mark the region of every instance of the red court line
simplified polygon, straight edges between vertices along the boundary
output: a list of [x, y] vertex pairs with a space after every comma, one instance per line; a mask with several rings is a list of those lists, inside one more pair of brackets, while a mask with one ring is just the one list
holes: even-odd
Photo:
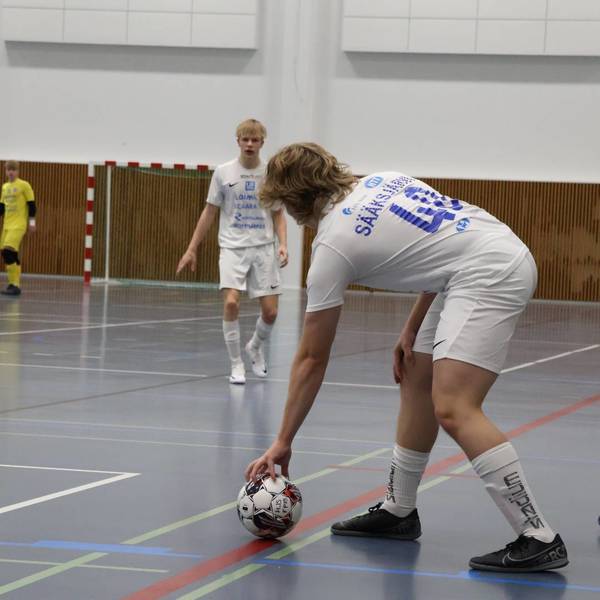
[[[122, 600], [159, 600], [174, 592], [208, 577], [264, 551], [279, 542], [263, 540], [255, 540], [207, 561], [202, 562], [186, 570], [151, 585], [123, 598]], [[290, 540], [307, 531], [313, 529], [346, 513], [379, 499], [385, 492], [386, 486], [381, 486], [302, 520], [286, 540]], [[600, 400], [599, 394], [572, 404], [506, 432], [507, 438], [512, 439], [582, 409], [592, 405]], [[467, 457], [462, 453], [458, 453], [429, 466], [425, 472], [425, 476], [442, 475], [450, 468], [464, 461]]]
[[384, 472], [388, 472], [388, 468], [361, 467], [356, 466], [336, 465], [329, 465], [325, 468], [330, 468], [340, 470], [350, 470], [363, 471]]

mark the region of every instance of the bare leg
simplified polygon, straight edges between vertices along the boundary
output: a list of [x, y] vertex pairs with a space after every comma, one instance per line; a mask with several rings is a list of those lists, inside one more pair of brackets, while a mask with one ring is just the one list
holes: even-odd
[[261, 316], [264, 322], [269, 325], [273, 325], [274, 324], [278, 314], [278, 295], [271, 295], [269, 296], [264, 296], [259, 298], [261, 309]]
[[433, 401], [437, 420], [444, 429], [460, 446], [471, 461], [474, 469], [484, 482], [486, 489], [511, 526], [518, 535], [536, 538], [544, 543], [551, 543], [555, 538], [555, 534], [538, 507], [527, 481], [515, 450], [506, 437], [484, 414], [481, 407], [486, 395], [497, 378], [497, 374], [474, 365], [451, 359], [443, 359], [435, 362], [433, 370]]
[[425, 453], [430, 452], [436, 440], [439, 426], [435, 416], [432, 399], [432, 378], [433, 374], [432, 355], [423, 353], [414, 352], [415, 365], [405, 365], [405, 377], [401, 385], [401, 401], [397, 424], [396, 443], [402, 447]]
[[435, 415], [439, 423], [444, 429], [459, 445], [465, 452], [469, 459], [473, 459], [490, 449], [507, 442], [507, 438], [485, 415], [482, 410], [482, 404], [489, 390], [497, 378], [497, 374], [471, 364], [451, 359], [442, 359], [434, 363], [432, 392]]
[[383, 509], [397, 517], [406, 518], [416, 509], [417, 491], [428, 461], [430, 452], [436, 439], [439, 427], [434, 413], [432, 401], [432, 355], [423, 353], [413, 353], [414, 363], [404, 361], [403, 368], [404, 375], [401, 385], [401, 402], [397, 425], [396, 443], [390, 468], [389, 482]]

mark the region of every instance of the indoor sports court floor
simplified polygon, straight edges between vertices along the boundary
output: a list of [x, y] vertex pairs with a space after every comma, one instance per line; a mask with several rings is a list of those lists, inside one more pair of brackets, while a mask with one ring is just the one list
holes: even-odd
[[[301, 294], [286, 292], [270, 348], [271, 377], [267, 382], [250, 380], [244, 388], [227, 384], [228, 362], [222, 340], [220, 299], [216, 291], [186, 288], [97, 286], [85, 293], [79, 281], [28, 279], [21, 299], [3, 299], [0, 314], [0, 477], [0, 596], [34, 600], [191, 599], [301, 600], [377, 598], [412, 599], [600, 599], [600, 304], [535, 303], [526, 311], [512, 344], [506, 370], [489, 395], [487, 411], [515, 443], [542, 508], [567, 543], [572, 564], [557, 573], [505, 576], [468, 572], [469, 557], [499, 548], [514, 537], [457, 447], [441, 434], [418, 500], [425, 534], [417, 543], [329, 537], [329, 524], [377, 502], [385, 484], [399, 393], [391, 378], [390, 350], [412, 301], [410, 297], [355, 294], [346, 303], [325, 384], [296, 444], [291, 474], [304, 493], [304, 518], [293, 534], [280, 543], [256, 541], [239, 524], [233, 507], [246, 464], [266, 447], [277, 428], [285, 398], [288, 369], [299, 335], [302, 317]], [[255, 321], [256, 305], [244, 300], [241, 321], [246, 339]]]

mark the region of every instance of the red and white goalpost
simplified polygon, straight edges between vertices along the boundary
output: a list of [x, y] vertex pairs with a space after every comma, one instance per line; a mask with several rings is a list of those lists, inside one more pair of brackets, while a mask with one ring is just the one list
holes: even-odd
[[214, 170], [214, 167], [200, 164], [168, 163], [157, 162], [145, 163], [137, 161], [126, 161], [122, 162], [110, 160], [109, 161], [89, 163], [88, 168], [85, 231], [84, 269], [84, 284], [89, 285], [92, 281], [93, 250], [94, 244], [94, 211], [96, 184], [96, 168], [101, 167], [106, 167], [106, 233], [105, 256], [105, 272], [102, 281], [108, 282], [110, 277], [109, 271], [111, 198], [111, 181], [112, 169], [117, 167], [126, 168], [140, 168], [182, 171], [205, 171]]
[[88, 286], [91, 282], [92, 267], [93, 249], [93, 230], [95, 187], [95, 164], [88, 164], [87, 191], [86, 204], [85, 239], [84, 262], [84, 284]]

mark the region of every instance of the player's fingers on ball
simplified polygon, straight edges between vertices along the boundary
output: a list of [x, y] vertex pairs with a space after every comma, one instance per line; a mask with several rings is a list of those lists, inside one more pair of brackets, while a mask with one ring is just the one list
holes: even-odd
[[246, 468], [244, 474], [246, 481], [248, 481], [252, 478], [254, 466], [254, 462], [253, 460]]
[[254, 478], [253, 478], [255, 481], [259, 479], [265, 472], [267, 470], [267, 466], [266, 461], [262, 460], [259, 459], [255, 467]]
[[261, 460], [259, 459], [258, 459], [253, 462], [251, 472], [251, 477], [252, 481], [257, 481], [257, 480], [260, 476], [262, 471], [264, 471], [264, 466]]
[[258, 463], [256, 471], [256, 480], [257, 480], [264, 476], [269, 474], [269, 464], [267, 460], [263, 458], [258, 461]]

